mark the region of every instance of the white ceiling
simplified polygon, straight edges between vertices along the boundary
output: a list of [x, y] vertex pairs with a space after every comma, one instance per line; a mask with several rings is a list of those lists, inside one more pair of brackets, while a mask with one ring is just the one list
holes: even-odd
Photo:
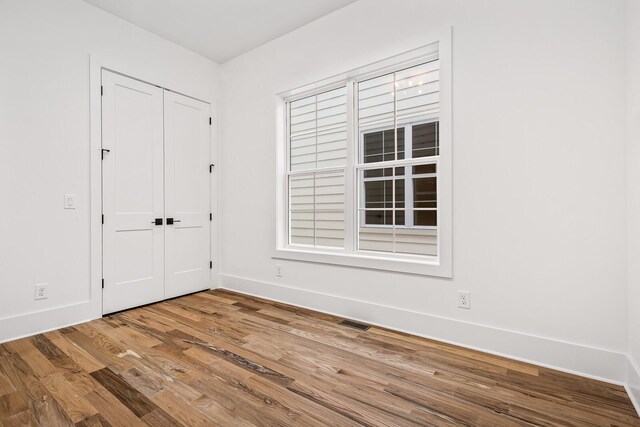
[[357, 0], [114, 0], [83, 0], [97, 7], [182, 46], [220, 63], [239, 55], [347, 5]]

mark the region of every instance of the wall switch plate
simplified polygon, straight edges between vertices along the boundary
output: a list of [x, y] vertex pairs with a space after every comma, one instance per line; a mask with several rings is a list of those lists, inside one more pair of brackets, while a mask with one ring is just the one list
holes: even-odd
[[47, 283], [44, 283], [40, 284], [36, 284], [35, 289], [35, 300], [47, 299], [48, 297], [48, 285]]
[[468, 291], [463, 291], [459, 290], [458, 293], [458, 306], [459, 308], [470, 309], [470, 292]]
[[64, 197], [64, 208], [67, 209], [76, 209], [76, 195], [74, 194], [65, 194]]
[[279, 277], [283, 277], [282, 274], [282, 265], [278, 264], [276, 266], [276, 276]]

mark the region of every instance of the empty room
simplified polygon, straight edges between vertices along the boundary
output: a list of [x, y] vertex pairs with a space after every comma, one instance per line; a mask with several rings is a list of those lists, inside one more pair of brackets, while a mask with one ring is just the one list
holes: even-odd
[[0, 0], [0, 426], [391, 426], [640, 426], [640, 0]]

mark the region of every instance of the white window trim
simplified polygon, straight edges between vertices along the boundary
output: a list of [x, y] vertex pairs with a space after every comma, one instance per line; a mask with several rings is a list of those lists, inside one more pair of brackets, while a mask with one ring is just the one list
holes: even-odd
[[[452, 70], [451, 27], [433, 32], [430, 43], [422, 47], [349, 72], [296, 89], [278, 94], [275, 100], [276, 104], [277, 133], [276, 190], [276, 246], [272, 258], [338, 265], [447, 278], [452, 278], [452, 98]], [[414, 66], [433, 59], [436, 54], [439, 61], [440, 85], [439, 144], [437, 193], [438, 197], [437, 255], [431, 257], [360, 251], [354, 252], [357, 236], [357, 177], [355, 173], [357, 163], [354, 140], [357, 136], [353, 95], [356, 82], [399, 69]], [[288, 224], [288, 187], [286, 177], [287, 163], [289, 154], [285, 143], [287, 136], [287, 114], [284, 100], [291, 101], [340, 87], [346, 85], [347, 90], [347, 123], [353, 124], [347, 128], [347, 163], [345, 169], [345, 249], [321, 248], [288, 244], [289, 229]], [[417, 159], [407, 159], [405, 163], [410, 164]], [[382, 162], [374, 164], [378, 167], [385, 167]], [[417, 158], [418, 162], [424, 162], [424, 158]]]

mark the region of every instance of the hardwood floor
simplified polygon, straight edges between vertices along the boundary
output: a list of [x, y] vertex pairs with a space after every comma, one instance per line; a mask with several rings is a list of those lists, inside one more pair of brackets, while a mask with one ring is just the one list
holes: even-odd
[[517, 425], [570, 426], [640, 426], [640, 422], [624, 388], [375, 327], [365, 331], [339, 324], [343, 319], [216, 289], [124, 312], [91, 322], [0, 345], [0, 424], [4, 426], [25, 425], [58, 426], [161, 426], [184, 425], [259, 426], [295, 425], [436, 426], [513, 426]]

